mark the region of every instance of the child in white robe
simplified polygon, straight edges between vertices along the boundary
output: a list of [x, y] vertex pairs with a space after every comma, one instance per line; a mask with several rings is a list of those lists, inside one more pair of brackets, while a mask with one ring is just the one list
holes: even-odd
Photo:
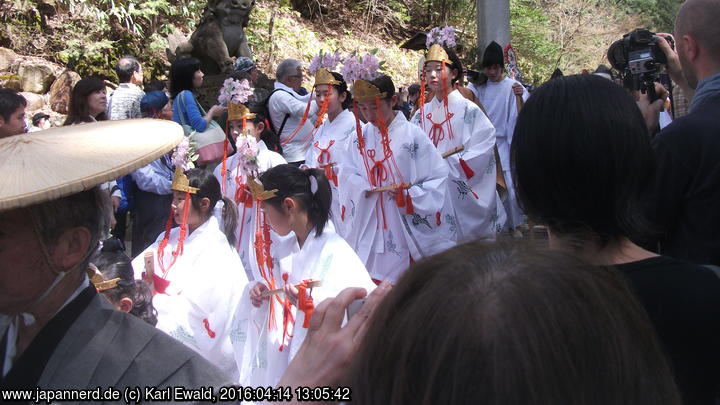
[[[360, 260], [343, 238], [336, 234], [328, 217], [332, 195], [328, 181], [321, 169], [300, 169], [290, 165], [280, 165], [265, 172], [261, 177], [265, 195], [262, 207], [271, 226], [280, 236], [295, 233], [297, 242], [267, 277], [246, 290], [235, 317], [235, 323], [245, 340], [235, 344], [236, 359], [240, 370], [239, 383], [244, 386], [275, 386], [304, 340], [314, 306], [328, 298], [334, 297], [346, 287], [361, 287], [370, 292], [375, 286]], [[309, 281], [320, 281], [321, 285], [312, 288]], [[270, 290], [278, 288], [280, 292], [267, 295]]]
[[[221, 199], [220, 185], [212, 174], [200, 169], [192, 169], [187, 172], [187, 178], [181, 171], [177, 171], [173, 185], [174, 194], [170, 218], [165, 232], [160, 235], [155, 243], [132, 261], [136, 278], [145, 280], [153, 286], [154, 297], [153, 304], [157, 311], [157, 327], [193, 349], [231, 376], [237, 378], [238, 372], [233, 353], [232, 342], [237, 336], [237, 331], [231, 330], [232, 316], [248, 281], [237, 254], [232, 250], [228, 236], [232, 239], [234, 226], [229, 226], [224, 234], [213, 214], [214, 207]], [[233, 206], [229, 201], [225, 201], [226, 216], [231, 214]], [[181, 226], [170, 229], [173, 218]], [[144, 258], [147, 253], [152, 253], [152, 260]]]
[[[254, 251], [257, 206], [250, 193], [248, 186], [248, 176], [241, 164], [240, 151], [227, 159], [225, 166], [225, 175], [223, 176], [222, 165], [218, 165], [214, 171], [214, 175], [222, 185], [223, 195], [233, 201], [237, 208], [238, 214], [237, 225], [235, 231], [235, 248], [241, 260], [247, 276], [249, 280], [255, 280], [260, 278]], [[249, 110], [245, 109], [239, 116], [228, 115], [228, 131], [238, 146], [238, 137], [246, 135], [255, 138], [257, 146], [257, 168], [260, 173], [278, 165], [287, 163], [279, 153], [269, 150], [264, 140], [275, 136], [267, 125], [267, 116], [260, 106], [253, 104]], [[243, 116], [245, 120], [245, 127], [243, 127]]]
[[496, 165], [494, 153], [495, 139], [495, 129], [478, 105], [462, 96], [459, 91], [454, 89], [454, 84], [462, 74], [462, 64], [453, 51], [438, 44], [433, 44], [426, 59], [423, 81], [427, 83], [435, 96], [418, 110], [412, 121], [425, 130], [431, 140], [443, 157], [449, 169], [448, 185], [452, 206], [457, 220], [456, 227], [458, 244], [478, 239], [494, 239], [498, 226], [502, 228], [502, 223], [498, 224], [496, 181]]
[[339, 198], [339, 190], [342, 186], [339, 181], [338, 175], [340, 168], [346, 160], [345, 156], [352, 141], [356, 128], [355, 116], [347, 109], [351, 104], [351, 97], [347, 84], [339, 73], [329, 71], [322, 68], [316, 73], [315, 88], [317, 105], [327, 106], [327, 117], [314, 133], [312, 142], [306, 154], [305, 164], [309, 167], [323, 169], [330, 182], [332, 193], [331, 219], [337, 233], [344, 237], [346, 233], [346, 228], [353, 225], [345, 220], [347, 207], [341, 206]]
[[392, 109], [397, 101], [394, 84], [388, 76], [381, 76], [371, 81], [356, 80], [353, 87], [353, 96], [361, 113], [368, 122], [354, 141], [348, 161], [341, 171], [340, 180], [348, 186], [340, 190], [341, 204], [347, 206], [351, 227], [346, 238], [364, 262], [370, 274], [376, 282], [387, 280], [394, 284], [411, 263], [445, 250], [455, 245], [457, 220], [448, 201], [448, 167], [426, 134], [417, 126], [407, 121], [404, 115]]

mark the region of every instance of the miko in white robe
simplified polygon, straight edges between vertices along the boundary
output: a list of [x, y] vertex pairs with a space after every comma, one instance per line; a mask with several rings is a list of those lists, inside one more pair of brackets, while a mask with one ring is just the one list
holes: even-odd
[[456, 236], [458, 244], [482, 238], [494, 239], [498, 226], [502, 227], [502, 223], [498, 224], [496, 181], [496, 165], [494, 153], [495, 139], [495, 129], [489, 120], [476, 104], [462, 96], [457, 89], [448, 94], [448, 120], [443, 101], [435, 97], [424, 106], [425, 117], [420, 118], [421, 110], [411, 120], [425, 130], [432, 141], [433, 135], [437, 138], [437, 149], [442, 155], [461, 146], [464, 150], [443, 158], [449, 169], [448, 187], [451, 202], [456, 218]]
[[[238, 376], [232, 345], [232, 341], [238, 339], [238, 331], [232, 330], [232, 315], [237, 307], [248, 281], [238, 256], [231, 248], [224, 233], [220, 229], [216, 218], [212, 216], [185, 238], [183, 254], [178, 257], [174, 265], [163, 276], [158, 260], [158, 246], [165, 236], [162, 232], [155, 243], [132, 261], [136, 279], [141, 279], [144, 271], [144, 254], [149, 251], [153, 252], [155, 261], [154, 266], [155, 273], [170, 283], [165, 292], [155, 294], [153, 300], [158, 319], [156, 327], [193, 349], [234, 379]], [[169, 264], [178, 242], [180, 227], [171, 230], [168, 243], [164, 251], [164, 263]]]
[[[248, 192], [246, 196], [250, 201], [247, 205], [242, 201], [236, 200], [236, 194], [238, 190], [238, 184], [235, 176], [239, 176], [241, 184], [247, 185], [247, 177], [242, 172], [239, 162], [238, 153], [227, 159], [226, 170], [226, 176], [223, 195], [236, 202], [238, 213], [237, 227], [235, 232], [236, 240], [236, 249], [249, 280], [256, 280], [260, 278], [254, 247], [256, 224], [256, 203]], [[260, 174], [275, 166], [287, 163], [281, 155], [268, 149], [263, 140], [258, 140], [257, 145], [258, 150], [257, 163]], [[222, 175], [222, 165], [218, 165], [213, 173], [222, 187], [223, 182]], [[271, 236], [274, 242], [279, 242], [280, 238], [271, 230]], [[278, 244], [272, 243], [271, 250]]]
[[[325, 170], [332, 190], [331, 219], [338, 234], [345, 237], [346, 233], [345, 228], [353, 225], [345, 220], [346, 207], [341, 206], [339, 198], [339, 190], [341, 186], [338, 175], [340, 167], [346, 160], [345, 156], [356, 132], [356, 123], [354, 114], [348, 110], [343, 110], [334, 120], [326, 119], [314, 134], [313, 140], [306, 154], [305, 164], [311, 168], [320, 168]], [[330, 172], [334, 177], [328, 176]]]
[[[518, 109], [515, 95], [512, 88], [514, 84], [521, 84], [505, 76], [501, 82], [494, 82], [490, 80], [480, 86], [470, 85], [469, 87], [475, 94], [485, 108], [494, 127], [497, 144], [504, 176], [508, 191], [508, 197], [505, 203], [505, 209], [508, 217], [507, 228], [512, 229], [524, 223], [524, 216], [517, 202], [512, 177], [510, 163], [510, 147], [512, 143], [512, 138], [518, 114]], [[523, 100], [527, 100], [529, 94], [523, 86]]]
[[[294, 325], [290, 323], [288, 332], [291, 336], [283, 341], [283, 309], [275, 299], [273, 303], [275, 328], [269, 330], [269, 304], [266, 300], [258, 309], [251, 304], [250, 293], [252, 286], [248, 286], [235, 314], [233, 330], [241, 330], [242, 339], [234, 343], [237, 364], [240, 370], [239, 384], [245, 386], [275, 386], [283, 375], [288, 365], [301, 346], [308, 331], [302, 327], [306, 314], [293, 305], [290, 312], [294, 319]], [[345, 240], [336, 233], [331, 222], [328, 222], [320, 236], [312, 229], [301, 249], [295, 242], [292, 252], [284, 257], [273, 271], [279, 287], [283, 286], [281, 274], [288, 273], [287, 283], [295, 285], [305, 280], [320, 280], [323, 284], [312, 289], [311, 294], [315, 307], [326, 299], [335, 297], [344, 289], [350, 287], [361, 287], [366, 289], [368, 294], [376, 287], [359, 258]]]
[[[416, 261], [451, 248], [456, 244], [457, 220], [451, 206], [446, 200], [448, 193], [448, 166], [428, 137], [419, 127], [407, 121], [403, 114], [395, 112], [395, 116], [388, 128], [391, 149], [403, 181], [411, 184], [407, 191], [411, 197], [414, 213], [408, 215], [405, 207], [399, 207], [389, 192], [367, 192], [374, 188], [370, 180], [356, 138], [350, 148], [347, 163], [343, 164], [340, 173], [340, 180], [344, 186], [340, 190], [340, 204], [346, 206], [346, 221], [352, 224], [345, 238], [358, 254], [373, 279], [381, 281], [386, 280], [395, 283], [411, 263], [411, 257]], [[374, 124], [368, 123], [362, 129], [369, 166], [382, 161], [383, 151], [380, 131]], [[392, 185], [392, 179], [388, 172], [392, 167], [392, 159], [385, 159], [377, 187]]]

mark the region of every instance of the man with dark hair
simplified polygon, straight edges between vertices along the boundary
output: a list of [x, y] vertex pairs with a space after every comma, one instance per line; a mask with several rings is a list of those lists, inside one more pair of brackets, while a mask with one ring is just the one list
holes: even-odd
[[51, 115], [42, 112], [38, 112], [33, 116], [31, 121], [32, 125], [28, 130], [28, 132], [34, 132], [50, 128], [51, 124], [49, 120]]
[[141, 66], [135, 57], [131, 56], [125, 56], [119, 59], [115, 68], [120, 84], [118, 88], [108, 97], [108, 115], [110, 120], [118, 120], [136, 118], [141, 118], [140, 101], [145, 94], [140, 87], [143, 83], [143, 72]]
[[[655, 147], [658, 167], [651, 216], [656, 227], [662, 233], [659, 239], [649, 243], [648, 247], [666, 255], [689, 260], [701, 264], [720, 265], [720, 176], [720, 100], [720, 26], [717, 22], [720, 18], [720, 3], [716, 0], [688, 0], [682, 6], [677, 16], [675, 27], [675, 40], [677, 51], [672, 50], [664, 38], [659, 38], [658, 43], [668, 57], [668, 68], [672, 80], [678, 84], [691, 101], [689, 114], [678, 118], [655, 137]], [[652, 132], [656, 129], [662, 104], [661, 99], [651, 104], [643, 97], [640, 104]]]
[[497, 43], [493, 41], [487, 47], [483, 53], [482, 64], [483, 71], [489, 80], [480, 85], [471, 83], [468, 87], [474, 94], [484, 108], [495, 129], [497, 147], [508, 195], [504, 203], [507, 219], [506, 228], [517, 237], [522, 236], [516, 228], [524, 222], [524, 216], [516, 200], [510, 168], [510, 150], [515, 124], [519, 112], [518, 95], [525, 101], [529, 96], [527, 90], [517, 81], [505, 76], [504, 55], [502, 47]]
[[[109, 225], [110, 209], [107, 195], [98, 188], [100, 184], [145, 164], [170, 151], [183, 137], [183, 130], [175, 123], [159, 120], [124, 122], [108, 122], [46, 130], [44, 134], [31, 134], [0, 139], [0, 150], [7, 170], [0, 180], [0, 390], [33, 389], [88, 389], [117, 390], [117, 396], [127, 387], [180, 387], [195, 388], [224, 385], [230, 382], [228, 377], [193, 350], [137, 318], [115, 308], [97, 291], [113, 288], [113, 282], [88, 277], [90, 257], [106, 234]], [[68, 145], [80, 145], [96, 153], [79, 153]], [[58, 145], [48, 149], [47, 144], [55, 139]], [[39, 159], [45, 162], [40, 167], [36, 163]], [[101, 403], [104, 398], [92, 398]]]
[[27, 132], [27, 125], [25, 119], [25, 109], [27, 102], [24, 97], [13, 90], [5, 88], [0, 88], [0, 138], [2, 138]]

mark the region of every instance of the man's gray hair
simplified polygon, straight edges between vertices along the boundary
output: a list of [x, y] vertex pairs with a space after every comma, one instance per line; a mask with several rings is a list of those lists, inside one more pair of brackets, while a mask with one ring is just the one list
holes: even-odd
[[107, 193], [98, 187], [94, 188], [62, 198], [32, 206], [29, 209], [35, 223], [40, 241], [48, 248], [48, 253], [52, 255], [52, 248], [62, 233], [76, 227], [84, 227], [90, 232], [91, 238], [85, 260], [74, 268], [86, 268], [92, 254], [97, 248], [99, 241], [105, 237], [110, 226], [111, 205]]
[[276, 81], [282, 82], [286, 80], [287, 76], [297, 73], [297, 69], [302, 67], [301, 62], [295, 59], [285, 59], [279, 63], [276, 72]]

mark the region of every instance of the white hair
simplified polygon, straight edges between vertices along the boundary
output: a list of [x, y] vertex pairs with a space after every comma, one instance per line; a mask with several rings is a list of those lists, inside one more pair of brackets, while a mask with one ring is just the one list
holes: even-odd
[[302, 67], [301, 62], [295, 59], [285, 59], [279, 63], [276, 72], [276, 81], [282, 82], [286, 79], [288, 75], [296, 73], [297, 69]]

